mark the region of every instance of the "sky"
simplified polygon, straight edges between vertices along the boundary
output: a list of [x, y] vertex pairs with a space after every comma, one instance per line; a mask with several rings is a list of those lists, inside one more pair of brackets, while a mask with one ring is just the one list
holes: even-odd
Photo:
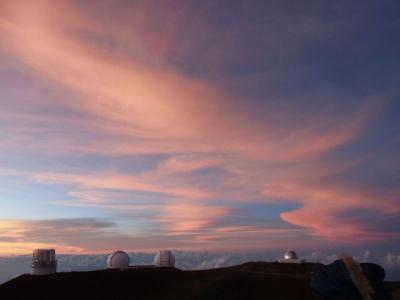
[[117, 248], [129, 251], [152, 251], [163, 248], [197, 251], [252, 251], [288, 249], [321, 250], [336, 248], [398, 250], [400, 246], [400, 45], [400, 2], [395, 0], [279, 1], [179, 1], [175, 0], [117, 1], [36, 1], [2, 0], [0, 4], [0, 256], [28, 254], [35, 248], [52, 247], [59, 253], [79, 254], [104, 253]]

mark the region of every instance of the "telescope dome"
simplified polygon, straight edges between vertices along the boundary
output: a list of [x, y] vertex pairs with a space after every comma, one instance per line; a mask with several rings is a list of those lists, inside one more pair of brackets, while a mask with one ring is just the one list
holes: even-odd
[[158, 267], [174, 267], [175, 262], [175, 258], [171, 251], [169, 250], [160, 250], [156, 255], [154, 259], [154, 265]]
[[295, 251], [291, 250], [289, 250], [285, 253], [284, 258], [286, 260], [294, 260], [298, 259], [298, 257]]
[[115, 251], [108, 256], [107, 261], [107, 268], [111, 269], [114, 268], [125, 268], [129, 267], [130, 259], [127, 253], [119, 250], [120, 251]]

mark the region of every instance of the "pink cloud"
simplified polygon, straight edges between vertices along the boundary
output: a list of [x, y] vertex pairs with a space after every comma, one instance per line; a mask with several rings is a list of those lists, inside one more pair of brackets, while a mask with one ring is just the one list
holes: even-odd
[[[74, 31], [95, 31], [94, 20], [88, 20], [71, 5], [43, 1], [33, 7], [26, 3], [15, 6], [11, 3], [2, 20], [2, 30], [6, 48], [49, 83], [60, 84], [76, 93], [77, 97], [70, 100], [70, 109], [78, 109], [90, 115], [98, 117], [98, 121], [88, 120], [86, 126], [112, 134], [117, 134], [124, 138], [114, 141], [111, 148], [108, 142], [89, 141], [87, 147], [93, 150], [122, 153], [140, 153], [174, 151], [226, 151], [264, 159], [271, 156], [275, 160], [296, 160], [306, 156], [312, 156], [331, 149], [348, 141], [362, 129], [368, 115], [363, 110], [343, 123], [339, 128], [333, 123], [323, 130], [311, 124], [285, 132], [280, 132], [278, 136], [265, 125], [256, 124], [231, 103], [232, 95], [209, 82], [185, 76], [172, 68], [156, 68], [145, 64], [140, 60], [127, 60], [103, 53], [101, 46], [84, 40]], [[131, 41], [139, 43], [144, 35], [133, 31]], [[115, 38], [115, 43], [121, 43], [118, 31], [106, 32]], [[145, 35], [157, 35], [151, 28]], [[61, 17], [55, 12], [61, 9], [65, 12]], [[134, 142], [126, 143], [127, 138], [134, 139]]]
[[[212, 82], [185, 74], [165, 59], [171, 49], [173, 37], [177, 29], [169, 25], [165, 32], [160, 32], [156, 17], [149, 22], [146, 7], [136, 7], [132, 19], [143, 27], [122, 27], [101, 18], [93, 18], [70, 2], [39, 1], [32, 3], [25, 1], [14, 1], [3, 5], [0, 15], [0, 46], [19, 61], [18, 69], [35, 76], [38, 81], [61, 92], [50, 97], [38, 100], [42, 106], [62, 105], [64, 110], [80, 116], [75, 117], [49, 113], [16, 112], [11, 109], [0, 112], [1, 119], [11, 125], [6, 140], [0, 146], [1, 150], [24, 149], [30, 152], [67, 156], [71, 154], [100, 154], [109, 157], [144, 154], [169, 154], [167, 158], [151, 170], [132, 175], [115, 170], [89, 171], [55, 170], [32, 172], [14, 170], [15, 174], [30, 178], [34, 183], [72, 186], [67, 196], [73, 199], [55, 199], [52, 203], [97, 207], [119, 211], [131, 211], [141, 210], [155, 213], [154, 221], [164, 224], [170, 235], [198, 234], [195, 239], [199, 243], [230, 238], [232, 245], [241, 241], [238, 233], [255, 237], [290, 233], [294, 230], [239, 226], [215, 229], [204, 233], [214, 222], [233, 213], [228, 205], [208, 205], [214, 199], [227, 199], [232, 202], [256, 202], [268, 203], [277, 199], [298, 203], [300, 208], [280, 214], [284, 221], [306, 228], [313, 235], [329, 239], [352, 240], [357, 236], [361, 241], [369, 238], [358, 224], [342, 223], [340, 228], [331, 226], [338, 221], [335, 214], [342, 209], [360, 206], [388, 211], [396, 206], [396, 202], [390, 206], [379, 203], [371, 195], [360, 193], [358, 188], [346, 188], [323, 184], [319, 179], [324, 175], [338, 173], [350, 164], [322, 164], [317, 158], [355, 139], [376, 113], [377, 101], [372, 100], [351, 113], [337, 117], [317, 113], [309, 119], [295, 119], [271, 107], [266, 112], [265, 120], [259, 122], [241, 110], [237, 104], [238, 96]], [[166, 198], [163, 204], [138, 204], [134, 201], [118, 202], [108, 199], [104, 189], [131, 192], [162, 193]], [[225, 172], [218, 182], [202, 182], [204, 175], [195, 175], [209, 168], [214, 168]], [[9, 231], [15, 236], [28, 226], [15, 221]], [[70, 251], [80, 251], [88, 246], [82, 243]], [[66, 100], [62, 90], [66, 90], [72, 95]], [[43, 136], [47, 143], [36, 140], [37, 135]], [[144, 248], [151, 248], [153, 243], [146, 241]], [[121, 49], [133, 53], [128, 58]], [[183, 242], [181, 247], [191, 247]], [[110, 42], [114, 47], [104, 46]], [[4, 249], [11, 249], [8, 243]]]
[[22, 254], [26, 254], [36, 248], [55, 248], [62, 253], [79, 253], [85, 251], [81, 246], [75, 245], [72, 237], [78, 234], [89, 234], [94, 235], [98, 234], [102, 235], [101, 229], [110, 225], [103, 224], [94, 220], [73, 219], [47, 220], [32, 220], [10, 219], [0, 219], [0, 256], [12, 254], [15, 255]]
[[191, 203], [177, 203], [164, 206], [164, 212], [158, 221], [167, 224], [168, 231], [172, 234], [192, 233], [205, 228], [220, 218], [229, 214], [230, 210], [229, 208], [214, 206], [209, 206]]
[[379, 230], [374, 232], [365, 228], [364, 224], [357, 222], [351, 222], [347, 221], [340, 216], [342, 212], [352, 209], [356, 210], [369, 209], [388, 214], [393, 213], [397, 213], [400, 211], [398, 205], [388, 200], [387, 195], [382, 195], [386, 201], [377, 201], [377, 197], [366, 192], [360, 191], [358, 188], [333, 185], [315, 182], [303, 182], [284, 183], [280, 183], [268, 186], [264, 192], [269, 197], [298, 202], [301, 207], [292, 211], [285, 212], [281, 214], [281, 218], [286, 222], [309, 229], [312, 235], [346, 243], [356, 243], [370, 241], [383, 241], [387, 240], [388, 236], [398, 236], [398, 233], [391, 234], [383, 233]]

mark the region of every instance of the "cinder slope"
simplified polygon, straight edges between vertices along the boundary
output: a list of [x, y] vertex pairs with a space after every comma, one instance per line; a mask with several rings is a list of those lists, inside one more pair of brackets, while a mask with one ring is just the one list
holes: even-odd
[[260, 263], [249, 263], [234, 267], [197, 271], [181, 271], [177, 269], [166, 269], [158, 268], [118, 270], [106, 270], [87, 272], [58, 273], [53, 275], [37, 276], [23, 275], [0, 286], [0, 299], [117, 299], [172, 299], [176, 300], [185, 299], [216, 299], [220, 300], [227, 299], [231, 300], [240, 299], [272, 299], [277, 300], [284, 299], [309, 300], [318, 299], [309, 288], [309, 281], [312, 275], [321, 266], [317, 264], [283, 264], [258, 262]]

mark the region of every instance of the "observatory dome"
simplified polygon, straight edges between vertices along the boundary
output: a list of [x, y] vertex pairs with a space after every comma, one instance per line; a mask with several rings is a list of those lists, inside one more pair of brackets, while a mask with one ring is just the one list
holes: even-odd
[[297, 260], [298, 258], [298, 257], [295, 251], [291, 250], [287, 250], [284, 256], [285, 261], [286, 260]]
[[174, 267], [175, 262], [175, 258], [171, 251], [169, 250], [160, 250], [156, 255], [154, 259], [154, 265], [158, 267]]
[[115, 251], [109, 255], [107, 259], [107, 268], [125, 268], [129, 267], [130, 258], [129, 257], [127, 253], [123, 251]]

